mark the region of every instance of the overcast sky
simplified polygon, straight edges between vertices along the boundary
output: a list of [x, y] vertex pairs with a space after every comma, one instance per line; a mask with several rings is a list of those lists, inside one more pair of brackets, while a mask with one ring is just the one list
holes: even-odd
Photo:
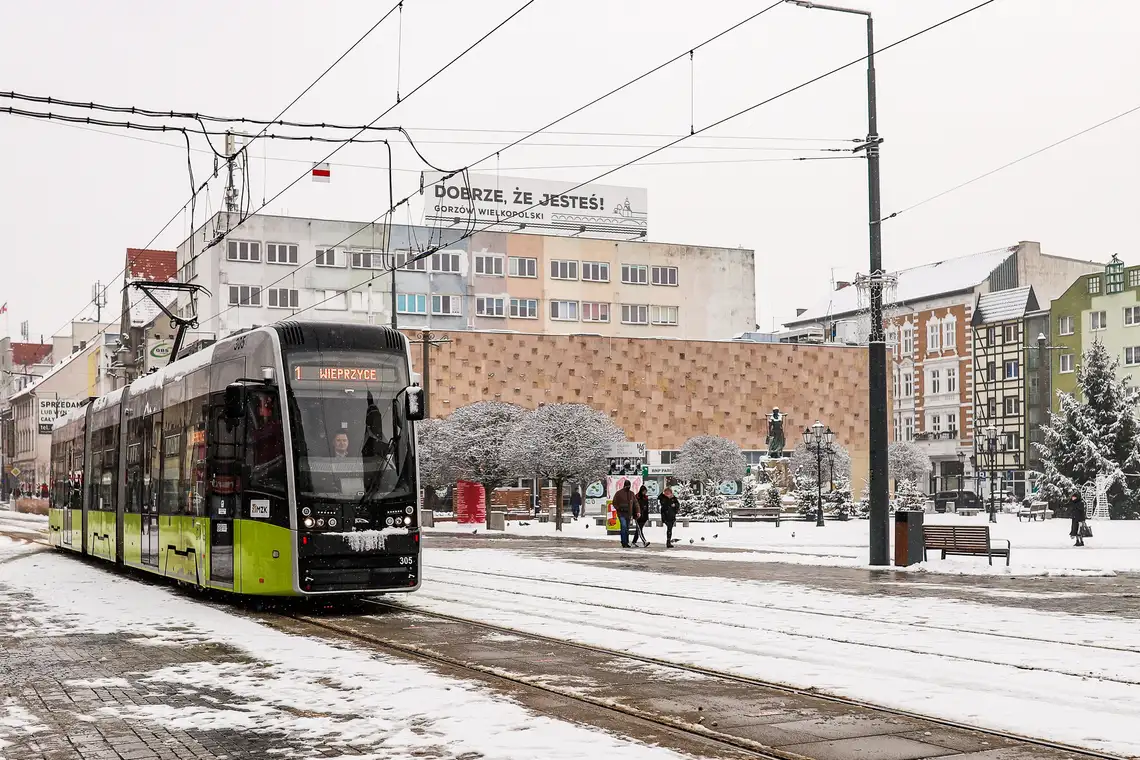
[[[444, 74], [408, 98], [408, 92], [525, 0], [405, 0], [400, 56], [394, 15], [285, 115], [317, 122], [367, 123], [395, 103], [397, 68], [404, 101], [379, 124], [407, 126], [433, 164], [462, 166], [511, 141], [516, 135], [469, 130], [532, 130], [740, 20], [766, 4], [741, 0], [568, 2], [538, 0]], [[999, 0], [878, 57], [884, 214], [896, 211], [1140, 103], [1139, 3], [1123, 0]], [[273, 117], [389, 8], [388, 2], [146, 2], [61, 0], [53, 3], [8, 3], [0, 30], [0, 89], [78, 100], [259, 118]], [[648, 188], [650, 239], [755, 249], [759, 322], [767, 329], [823, 297], [833, 274], [841, 280], [867, 268], [866, 165], [862, 160], [796, 162], [767, 160], [836, 154], [814, 152], [866, 133], [865, 68], [860, 64], [677, 147], [612, 175], [602, 183]], [[127, 247], [145, 246], [191, 194], [181, 137], [136, 133], [112, 135], [1, 114], [0, 123], [5, 169], [0, 176], [0, 303], [8, 302], [12, 334], [28, 319], [34, 336], [55, 331], [89, 299], [91, 284], [119, 274]], [[892, 270], [1034, 239], [1049, 253], [1106, 260], [1114, 251], [1136, 264], [1140, 112], [884, 223], [884, 262]], [[692, 71], [697, 129], [865, 53], [861, 17], [782, 6], [696, 53]], [[554, 145], [512, 148], [498, 158], [502, 173], [582, 182], [665, 141], [690, 129], [690, 68], [687, 59], [554, 128], [559, 131], [619, 133], [600, 137], [551, 134], [533, 139]], [[265, 209], [269, 212], [370, 221], [387, 207], [387, 171], [385, 152], [381, 145], [350, 145], [331, 159], [334, 180], [326, 186], [305, 179]], [[254, 205], [273, 195], [336, 146], [260, 141], [251, 150]], [[976, 0], [863, 0], [859, 5], [874, 12], [879, 47], [972, 6]], [[407, 147], [396, 147], [397, 195], [413, 191], [422, 166]], [[176, 247], [191, 225], [187, 212], [155, 239], [153, 247]], [[195, 178], [199, 183], [214, 168], [211, 155], [193, 153]], [[220, 182], [208, 201], [199, 197], [197, 221], [220, 206]], [[115, 309], [122, 284], [117, 280], [108, 297]], [[0, 106], [40, 108], [0, 98]]]

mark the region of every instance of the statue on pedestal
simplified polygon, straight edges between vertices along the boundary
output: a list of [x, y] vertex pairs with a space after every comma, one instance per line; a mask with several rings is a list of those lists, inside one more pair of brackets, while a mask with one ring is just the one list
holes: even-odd
[[768, 449], [768, 456], [771, 460], [782, 456], [785, 444], [785, 436], [784, 429], [785, 417], [777, 407], [773, 407], [771, 414], [767, 416], [768, 426], [766, 441]]

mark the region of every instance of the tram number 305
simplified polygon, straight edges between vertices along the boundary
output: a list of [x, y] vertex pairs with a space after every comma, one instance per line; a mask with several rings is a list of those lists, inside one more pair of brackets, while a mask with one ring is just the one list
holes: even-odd
[[399, 565], [413, 565], [415, 561], [415, 556], [401, 556], [399, 559]]

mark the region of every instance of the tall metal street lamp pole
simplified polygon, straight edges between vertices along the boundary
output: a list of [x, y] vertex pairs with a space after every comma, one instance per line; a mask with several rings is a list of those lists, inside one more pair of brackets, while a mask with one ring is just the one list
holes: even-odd
[[990, 468], [990, 499], [989, 522], [993, 523], [997, 523], [996, 512], [996, 501], [997, 459], [997, 446], [998, 430], [992, 425], [985, 427], [985, 434], [988, 452]]
[[870, 524], [869, 557], [871, 565], [889, 566], [889, 515], [887, 375], [886, 348], [882, 309], [883, 280], [881, 226], [879, 147], [882, 141], [877, 130], [876, 85], [874, 59], [873, 19], [869, 11], [821, 4], [804, 0], [784, 0], [803, 7], [859, 15], [866, 17], [867, 46], [867, 94], [868, 132], [866, 141], [859, 149], [866, 150], [868, 171], [870, 332], [868, 350], [870, 481]]
[[957, 454], [959, 464], [958, 481], [958, 493], [955, 511], [962, 506], [963, 491], [964, 469], [965, 453], [960, 451]]
[[803, 435], [805, 446], [815, 454], [817, 467], [817, 527], [824, 527], [824, 512], [822, 500], [822, 465], [825, 455], [825, 449], [830, 452], [835, 434], [829, 427], [825, 427], [822, 422], [818, 421], [809, 428], [805, 429]]

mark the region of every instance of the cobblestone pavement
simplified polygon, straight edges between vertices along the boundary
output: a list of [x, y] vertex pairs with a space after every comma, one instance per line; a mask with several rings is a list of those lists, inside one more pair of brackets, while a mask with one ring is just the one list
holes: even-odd
[[[1140, 620], [1140, 574], [1119, 574], [1114, 577], [1012, 577], [927, 574], [767, 562], [716, 561], [717, 554], [741, 554], [750, 550], [684, 546], [684, 551], [706, 553], [707, 559], [671, 557], [668, 550], [656, 545], [635, 552], [623, 550], [617, 545], [590, 539], [517, 537], [509, 534], [498, 535], [441, 533], [427, 533], [424, 548], [505, 549], [598, 566], [616, 566], [623, 569], [701, 577], [784, 582], [827, 591], [857, 595], [877, 594], [886, 596], [951, 598], [986, 604], [1070, 613], [1106, 615]], [[766, 555], [780, 552], [765, 550]]]

